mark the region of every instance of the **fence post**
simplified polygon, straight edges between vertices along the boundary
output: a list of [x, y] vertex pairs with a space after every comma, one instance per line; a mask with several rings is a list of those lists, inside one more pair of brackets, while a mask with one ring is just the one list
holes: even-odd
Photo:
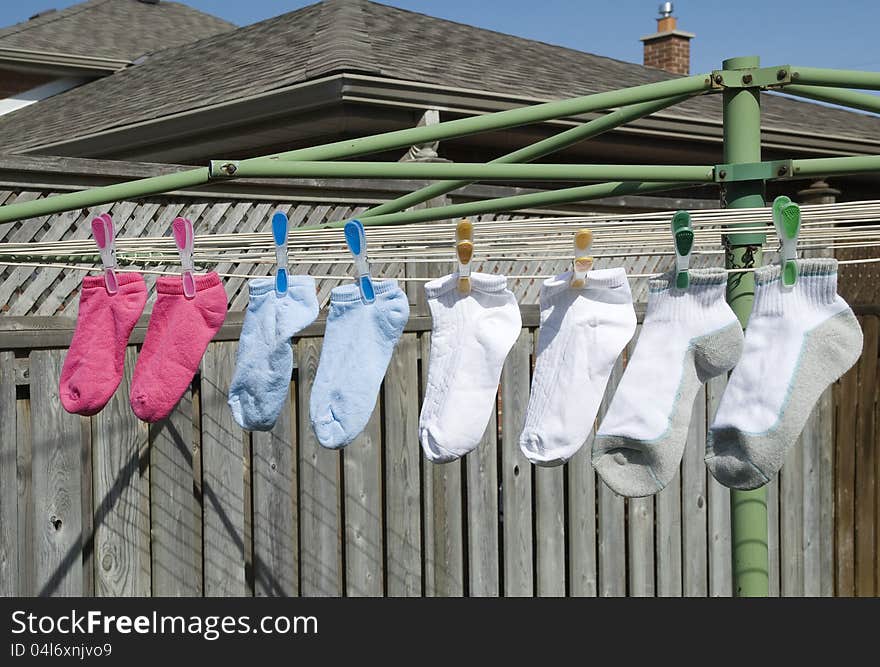
[[[734, 591], [737, 596], [769, 596], [769, 572], [767, 494], [766, 486], [752, 491], [731, 490], [731, 507]], [[760, 94], [757, 88], [724, 88], [723, 96], [724, 161], [728, 164], [739, 162], [757, 162], [761, 160], [760, 113]], [[764, 235], [752, 233], [730, 233], [725, 238], [726, 253], [725, 268], [748, 268], [761, 264]], [[749, 317], [754, 297], [754, 275], [749, 273], [732, 273], [728, 275], [727, 299], [745, 329]], [[722, 206], [732, 208], [764, 207], [763, 181], [740, 181], [726, 184], [722, 191]], [[735, 70], [760, 66], [759, 57], [742, 57], [725, 60], [722, 65], [723, 70]]]

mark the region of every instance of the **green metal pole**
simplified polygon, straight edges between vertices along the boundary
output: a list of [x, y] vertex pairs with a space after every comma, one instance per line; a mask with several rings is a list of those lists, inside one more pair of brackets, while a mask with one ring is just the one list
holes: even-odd
[[799, 84], [848, 88], [880, 90], [880, 72], [857, 71], [807, 67], [799, 67], [791, 66], [791, 80]]
[[[766, 487], [751, 491], [731, 490], [731, 502], [733, 577], [735, 595], [752, 597], [769, 596], [769, 568], [767, 503]], [[724, 157], [725, 163], [746, 162], [757, 162], [761, 160], [760, 113], [759, 91], [755, 89], [727, 88], [723, 92]], [[726, 268], [746, 268], [761, 264], [763, 234], [731, 233], [727, 235]], [[754, 296], [754, 280], [753, 273], [729, 273], [727, 292], [727, 299], [745, 329], [750, 314]], [[741, 181], [727, 184], [723, 193], [723, 205], [730, 208], [751, 208], [764, 206], [763, 181]], [[723, 70], [731, 70], [759, 67], [759, 57], [742, 57], [723, 61]]]
[[780, 89], [780, 92], [796, 96], [845, 106], [875, 113], [880, 113], [880, 96], [844, 89], [817, 86], [797, 85], [789, 84]]
[[[593, 120], [490, 161], [489, 164], [509, 164], [530, 162], [596, 136], [627, 123], [641, 118], [689, 99], [692, 95], [684, 95], [624, 107], [597, 119]], [[467, 180], [451, 180], [434, 183], [396, 199], [371, 208], [361, 214], [362, 218], [400, 211], [468, 185], [474, 181]]]
[[714, 166], [662, 165], [628, 165], [528, 164], [439, 163], [427, 162], [356, 162], [350, 161], [300, 162], [262, 161], [251, 163], [240, 163], [235, 172], [235, 178], [366, 178], [389, 179], [430, 179], [457, 178], [477, 180], [568, 181], [606, 181], [610, 180], [645, 181], [714, 182]]

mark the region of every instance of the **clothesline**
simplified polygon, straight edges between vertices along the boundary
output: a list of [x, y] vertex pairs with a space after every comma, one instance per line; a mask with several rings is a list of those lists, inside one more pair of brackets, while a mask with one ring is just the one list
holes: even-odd
[[[9, 262], [0, 260], [0, 266], [18, 266], [32, 268], [52, 268], [101, 273], [103, 270], [101, 266], [90, 266], [71, 264], [24, 262]], [[555, 277], [555, 275], [513, 274], [505, 274], [506, 279], [515, 281], [528, 280], [542, 280]], [[880, 257], [837, 261], [839, 265], [849, 265], [875, 263], [880, 262]], [[353, 276], [349, 274], [309, 274], [316, 279], [348, 280]], [[180, 271], [165, 271], [144, 269], [137, 271], [142, 274], [164, 276], [175, 276], [180, 275]], [[436, 279], [432, 277], [392, 277], [388, 277], [399, 282], [426, 282]], [[251, 279], [259, 276], [251, 274], [242, 274], [218, 272], [217, 275], [222, 278], [232, 278]], [[663, 274], [659, 272], [626, 275], [630, 279], [651, 279]], [[744, 273], [753, 272], [755, 268], [725, 269], [726, 273]], [[382, 276], [372, 276], [376, 280], [386, 279]]]

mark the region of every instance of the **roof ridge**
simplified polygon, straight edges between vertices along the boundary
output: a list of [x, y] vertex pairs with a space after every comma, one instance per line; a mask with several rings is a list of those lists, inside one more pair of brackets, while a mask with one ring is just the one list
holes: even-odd
[[[364, 10], [365, 0], [322, 0], [316, 28], [309, 45], [310, 51], [306, 64], [306, 77], [311, 78], [346, 65], [362, 71], [381, 73], [381, 69], [375, 65], [369, 34], [365, 25], [367, 16]], [[328, 47], [335, 49], [328, 59]]]
[[[495, 34], [506, 38], [510, 38], [582, 55], [586, 55], [597, 58], [628, 66], [635, 66], [660, 73], [672, 78], [679, 76], [668, 72], [644, 65], [640, 63], [624, 60], [577, 48], [522, 36], [507, 32], [466, 23], [425, 13], [410, 9], [388, 4], [374, 0], [357, 0], [386, 10], [409, 14], [430, 19], [434, 21], [439, 21], [473, 30]], [[346, 1], [344, 0], [324, 0], [328, 1]]]
[[[44, 26], [57, 21], [63, 20], [86, 11], [90, 11], [96, 7], [111, 1], [109, 0], [84, 0], [86, 1], [43, 16], [36, 19], [29, 19], [0, 29], [0, 37], [20, 34], [29, 30]], [[40, 18], [47, 19], [43, 21], [36, 20]], [[16, 26], [20, 26], [18, 30], [13, 30]]]

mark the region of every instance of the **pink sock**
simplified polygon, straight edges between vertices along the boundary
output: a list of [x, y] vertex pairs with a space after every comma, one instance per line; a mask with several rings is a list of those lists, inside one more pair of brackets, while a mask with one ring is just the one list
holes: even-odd
[[141, 275], [136, 273], [117, 273], [118, 293], [111, 296], [106, 290], [103, 276], [86, 276], [83, 280], [76, 328], [62, 368], [59, 386], [60, 399], [65, 410], [71, 413], [89, 416], [97, 413], [105, 406], [117, 388], [123, 375], [125, 350], [131, 333], [144, 308], [147, 296], [145, 284]]
[[168, 416], [189, 386], [209, 343], [224, 321], [227, 310], [227, 295], [217, 273], [211, 273], [195, 276], [197, 294], [192, 300], [184, 296], [181, 277], [160, 277], [157, 282], [157, 298], [150, 320], [144, 343], [135, 367], [130, 396], [131, 408], [142, 421], [155, 422]]

